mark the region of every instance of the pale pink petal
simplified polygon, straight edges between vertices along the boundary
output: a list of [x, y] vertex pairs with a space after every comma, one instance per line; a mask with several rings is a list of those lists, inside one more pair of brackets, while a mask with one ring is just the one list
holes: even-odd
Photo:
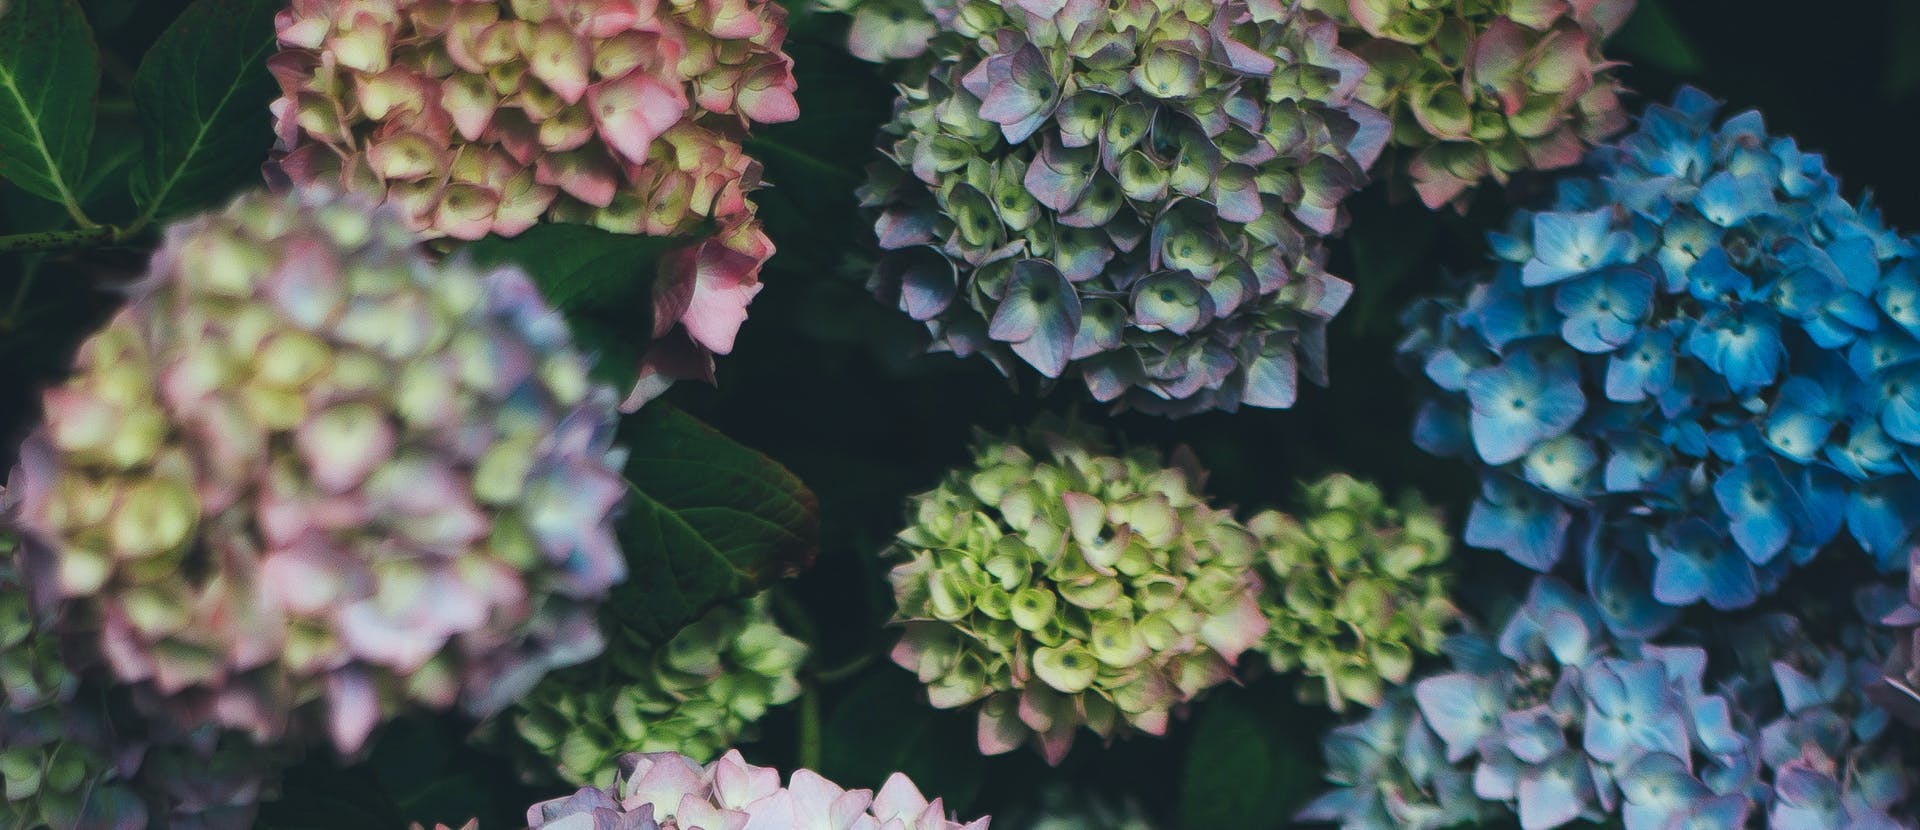
[[739, 84], [735, 95], [739, 110], [755, 121], [763, 123], [778, 123], [796, 120], [800, 113], [794, 94], [796, 85], [789, 65], [783, 61], [766, 63], [748, 73]]
[[591, 44], [556, 21], [547, 21], [534, 34], [525, 55], [530, 73], [544, 83], [569, 105], [579, 102], [588, 85], [592, 56]]
[[327, 684], [327, 698], [329, 710], [330, 735], [336, 747], [341, 753], [350, 755], [358, 752], [380, 719], [380, 706], [377, 693], [371, 680], [362, 670], [344, 670], [329, 674]]
[[683, 117], [689, 104], [683, 89], [667, 84], [645, 71], [637, 69], [620, 78], [602, 82], [589, 88], [586, 95], [594, 119], [605, 142], [632, 163], [643, 164], [655, 139]]

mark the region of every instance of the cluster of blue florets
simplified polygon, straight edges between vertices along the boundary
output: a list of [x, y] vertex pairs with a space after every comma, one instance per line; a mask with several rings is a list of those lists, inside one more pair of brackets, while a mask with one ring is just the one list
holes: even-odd
[[1906, 538], [1920, 519], [1920, 284], [1913, 243], [1884, 227], [1871, 205], [1849, 203], [1820, 157], [1766, 132], [1758, 112], [1746, 112], [1713, 125], [1719, 103], [1689, 88], [1670, 106], [1651, 106], [1632, 135], [1592, 153], [1588, 174], [1561, 182], [1551, 210], [1519, 214], [1507, 232], [1490, 236], [1497, 265], [1458, 295], [1427, 300], [1410, 310], [1402, 353], [1434, 387], [1414, 426], [1416, 443], [1432, 453], [1468, 457], [1482, 468], [1482, 492], [1469, 517], [1465, 539], [1544, 573], [1575, 551], [1610, 626], [1641, 635], [1663, 627], [1672, 608], [1702, 601], [1720, 610], [1748, 606], [1845, 533], [1885, 571], [1907, 567]]
[[1843, 639], [1847, 648], [1819, 648], [1790, 616], [1770, 615], [1692, 644], [1659, 645], [1611, 634], [1593, 601], [1551, 577], [1541, 577], [1496, 638], [1463, 634], [1448, 645], [1453, 671], [1421, 679], [1362, 721], [1333, 731], [1325, 745], [1335, 789], [1311, 803], [1299, 818], [1340, 824], [1343, 830], [1430, 830], [1479, 822], [1504, 812], [1517, 817], [1523, 830], [1538, 830], [1617, 817], [1627, 830], [1766, 827], [1778, 830], [1888, 829], [1912, 826], [1894, 817], [1910, 815], [1909, 790], [1886, 714], [1861, 697], [1860, 680], [1873, 674], [1888, 639], [1857, 628]]

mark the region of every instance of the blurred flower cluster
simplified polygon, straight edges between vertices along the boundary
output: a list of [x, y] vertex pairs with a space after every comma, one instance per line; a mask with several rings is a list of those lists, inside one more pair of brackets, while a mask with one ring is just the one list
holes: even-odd
[[1302, 697], [1342, 711], [1348, 701], [1372, 707], [1381, 704], [1384, 684], [1405, 683], [1417, 656], [1436, 654], [1458, 612], [1450, 600], [1443, 568], [1451, 548], [1451, 536], [1438, 514], [1410, 492], [1397, 507], [1388, 504], [1378, 487], [1339, 473], [1305, 486], [1305, 502], [1297, 516], [1269, 510], [1253, 516], [1246, 525], [1260, 541], [1265, 589], [1261, 603], [1270, 628], [1256, 647], [1278, 671], [1298, 670], [1323, 682], [1298, 686]]
[[1035, 372], [1047, 383], [1071, 374], [1099, 400], [1166, 414], [1292, 405], [1301, 363], [1310, 379], [1326, 382], [1325, 324], [1346, 302], [1352, 286], [1326, 272], [1324, 238], [1344, 228], [1343, 199], [1358, 187], [1389, 136], [1386, 117], [1356, 97], [1367, 66], [1336, 44], [1337, 28], [1325, 16], [1272, 3], [1148, 0], [1009, 3], [964, 0], [930, 9], [949, 36], [935, 38], [932, 69], [902, 86], [884, 162], [875, 163], [861, 197], [876, 214], [882, 256], [870, 284], [879, 296], [929, 327], [935, 350], [984, 355], [1009, 376]]
[[512, 726], [531, 753], [522, 763], [528, 769], [554, 773], [576, 785], [609, 786], [618, 756], [630, 752], [676, 752], [699, 762], [711, 761], [740, 740], [753, 738], [754, 724], [772, 707], [790, 702], [801, 694], [798, 672], [808, 653], [806, 644], [784, 633], [774, 620], [765, 594], [719, 607], [679, 631], [663, 647], [644, 642], [628, 630], [607, 626], [615, 638], [603, 659], [552, 674], [511, 711]]
[[1659, 645], [1610, 635], [1592, 601], [1549, 577], [1541, 577], [1496, 637], [1464, 634], [1447, 645], [1454, 669], [1398, 691], [1366, 720], [1338, 729], [1325, 741], [1334, 789], [1305, 808], [1300, 818], [1349, 828], [1443, 828], [1511, 810], [1524, 830], [1546, 830], [1575, 822], [1620, 820], [1627, 830], [1697, 827], [1798, 829], [1919, 827], [1885, 712], [1863, 700], [1857, 684], [1872, 674], [1884, 643], [1856, 627], [1841, 639], [1846, 648], [1820, 645], [1792, 616], [1772, 615], [1736, 624], [1701, 645]]
[[1907, 539], [1920, 514], [1920, 484], [1914, 473], [1920, 438], [1920, 284], [1911, 243], [1886, 229], [1871, 206], [1850, 204], [1818, 155], [1803, 153], [1791, 139], [1768, 136], [1757, 112], [1714, 122], [1719, 103], [1688, 88], [1669, 106], [1650, 106], [1634, 133], [1593, 153], [1588, 174], [1562, 181], [1552, 210], [1517, 215], [1509, 231], [1490, 237], [1499, 262], [1460, 293], [1426, 300], [1409, 311], [1402, 355], [1433, 387], [1414, 428], [1416, 443], [1433, 453], [1469, 458], [1483, 473], [1464, 538], [1544, 573], [1573, 549], [1604, 614], [1622, 631], [1647, 634], [1671, 618], [1663, 608], [1702, 602], [1723, 610], [1749, 605], [1845, 531], [1885, 571], [1907, 567]]
[[742, 148], [750, 125], [797, 118], [790, 58], [783, 52], [785, 9], [766, 0], [296, 0], [276, 18], [282, 50], [268, 62], [283, 92], [273, 106], [279, 143], [268, 169], [270, 180], [358, 192], [396, 205], [408, 226], [426, 236], [471, 240], [494, 234], [514, 237], [539, 222], [573, 222], [621, 233], [701, 237], [660, 261], [654, 318], [660, 343], [642, 368], [643, 376], [711, 379], [711, 355], [730, 351], [747, 306], [759, 289], [758, 272], [774, 251], [746, 195], [760, 183], [760, 167]]
[[893, 552], [901, 561], [890, 573], [904, 634], [891, 656], [919, 676], [936, 708], [978, 705], [978, 746], [986, 754], [1006, 753], [1031, 740], [1055, 765], [1065, 756], [1081, 726], [1109, 739], [1132, 731], [1163, 735], [1174, 708], [1233, 676], [1235, 663], [1267, 630], [1258, 602], [1257, 541], [1229, 512], [1207, 506], [1193, 465], [1170, 467], [1151, 449], [1116, 454], [1089, 431], [1074, 424], [1041, 423], [1003, 440], [981, 439], [970, 465], [950, 472], [937, 488], [911, 499], [909, 527], [900, 533]]
[[705, 767], [685, 756], [669, 753], [629, 754], [619, 757], [613, 784], [605, 788], [586, 787], [570, 796], [533, 805], [526, 816], [531, 830], [729, 830], [833, 827], [848, 830], [987, 830], [988, 819], [965, 823], [949, 819], [940, 798], [929, 802], [905, 776], [895, 772], [877, 794], [867, 790], [846, 790], [807, 769], [796, 770], [782, 787], [778, 770], [747, 764], [737, 751], [731, 751]]
[[[392, 210], [310, 189], [281, 196], [244, 196], [224, 210], [173, 226], [124, 308], [81, 346], [70, 378], [44, 393], [44, 422], [26, 440], [9, 488], [8, 522], [22, 533], [21, 579], [32, 598], [32, 616], [14, 617], [9, 655], [26, 659], [9, 703], [20, 714], [73, 694], [30, 631], [51, 622], [69, 671], [93, 668], [141, 713], [133, 725], [108, 720], [107, 753], [128, 777], [144, 744], [190, 744], [196, 751], [151, 755], [139, 773], [186, 789], [172, 809], [234, 806], [233, 826], [248, 826], [255, 790], [208, 789], [226, 778], [268, 775], [272, 767], [244, 759], [247, 751], [326, 738], [345, 755], [357, 754], [381, 720], [418, 707], [490, 714], [517, 699], [551, 668], [578, 663], [601, 650], [594, 608], [626, 571], [610, 523], [625, 492], [612, 439], [615, 393], [589, 380], [587, 361], [571, 346], [565, 326], [519, 269], [477, 270], [458, 259], [435, 265]], [[69, 794], [87, 782], [79, 759], [41, 784]], [[32, 729], [8, 730], [8, 752], [30, 753]], [[90, 718], [88, 705], [60, 706], [56, 718]], [[42, 734], [67, 737], [91, 727], [68, 725]]]
[[1504, 186], [1516, 171], [1561, 169], [1577, 164], [1588, 147], [1619, 132], [1628, 122], [1619, 100], [1621, 92], [1599, 47], [1621, 27], [1636, 6], [1632, 0], [1303, 0], [1302, 5], [1324, 12], [1341, 22], [1343, 40], [1370, 68], [1359, 97], [1393, 118], [1392, 145], [1406, 152], [1393, 154], [1391, 177], [1406, 179], [1427, 207], [1454, 206], [1464, 211], [1473, 187], [1488, 178]]

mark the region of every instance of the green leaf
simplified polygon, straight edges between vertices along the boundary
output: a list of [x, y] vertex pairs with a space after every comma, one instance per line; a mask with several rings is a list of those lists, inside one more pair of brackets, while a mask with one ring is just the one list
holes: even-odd
[[133, 178], [133, 195], [147, 220], [163, 219], [220, 203], [245, 183], [260, 181], [259, 167], [273, 139], [267, 108], [279, 91], [265, 64], [276, 49], [274, 15], [285, 4], [279, 0], [197, 0], [174, 21], [146, 54], [134, 76], [133, 93], [142, 118], [147, 151]]
[[1673, 74], [1692, 75], [1699, 73], [1704, 65], [1702, 58], [1662, 0], [1639, 0], [1639, 4], [1613, 40], [1613, 49], [1641, 64]]
[[717, 603], [744, 596], [810, 565], [818, 547], [817, 498], [802, 482], [773, 460], [731, 440], [709, 426], [663, 402], [655, 401], [623, 422], [619, 442], [631, 453], [625, 474], [632, 488], [617, 532], [629, 566], [628, 580], [616, 589], [608, 608], [614, 619], [640, 637], [659, 643]]
[[974, 718], [967, 714], [935, 710], [926, 704], [924, 689], [911, 674], [888, 665], [869, 673], [835, 706], [824, 729], [820, 774], [846, 787], [878, 789], [894, 771], [906, 774], [928, 798], [941, 797], [950, 811], [965, 815], [983, 787], [986, 763], [975, 745]]
[[1227, 689], [1210, 697], [1199, 709], [1193, 738], [1188, 747], [1179, 792], [1180, 827], [1197, 829], [1214, 827], [1283, 828], [1319, 781], [1316, 737], [1291, 729], [1290, 724], [1324, 724], [1330, 719], [1324, 709], [1314, 713], [1274, 699], [1270, 683], [1265, 690]]
[[612, 384], [623, 395], [635, 384], [638, 362], [651, 335], [654, 275], [659, 256], [687, 240], [618, 234], [578, 224], [540, 224], [513, 238], [490, 236], [466, 245], [463, 250], [480, 265], [517, 264], [528, 272], [547, 300], [568, 318], [574, 337], [583, 348], [596, 354], [594, 376]]
[[99, 57], [90, 28], [76, 0], [12, 0], [11, 9], [0, 21], [0, 176], [38, 197], [67, 206], [70, 213], [79, 213], [75, 184], [84, 173], [94, 124], [94, 101], [99, 85]]

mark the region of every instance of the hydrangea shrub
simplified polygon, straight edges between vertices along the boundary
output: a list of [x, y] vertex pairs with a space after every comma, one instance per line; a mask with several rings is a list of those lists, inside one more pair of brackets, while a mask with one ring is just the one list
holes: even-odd
[[802, 692], [797, 674], [808, 653], [807, 645], [784, 632], [773, 618], [765, 594], [719, 607], [683, 629], [661, 647], [638, 641], [612, 643], [606, 659], [551, 675], [510, 712], [515, 731], [533, 752], [526, 766], [537, 765], [576, 785], [608, 786], [620, 754], [672, 752], [706, 763], [740, 740], [754, 737], [754, 725], [770, 708], [791, 702]]
[[612, 439], [615, 392], [589, 380], [586, 360], [570, 345], [566, 327], [517, 268], [480, 272], [458, 259], [435, 265], [394, 212], [314, 189], [242, 198], [223, 211], [174, 225], [123, 309], [81, 346], [71, 378], [45, 392], [45, 423], [26, 439], [14, 485], [29, 582], [75, 637], [94, 645], [114, 674], [164, 718], [187, 727], [223, 724], [265, 743], [317, 731], [345, 753], [355, 753], [382, 719], [415, 707], [490, 713], [515, 700], [549, 669], [583, 661], [601, 650], [593, 608], [626, 571], [609, 523], [625, 492]]
[[614, 783], [606, 788], [586, 787], [570, 796], [534, 804], [526, 813], [530, 830], [707, 830], [714, 829], [834, 827], [850, 830], [988, 830], [986, 817], [966, 824], [949, 818], [941, 799], [927, 800], [907, 777], [896, 772], [879, 792], [844, 789], [807, 769], [796, 770], [783, 787], [778, 770], [747, 764], [737, 751], [732, 751], [707, 766], [673, 753], [629, 754], [620, 757]]
[[899, 562], [890, 573], [902, 635], [891, 658], [927, 683], [929, 701], [938, 708], [976, 707], [980, 751], [997, 755], [1030, 743], [1058, 765], [1084, 726], [1106, 740], [1130, 733], [1164, 734], [1175, 708], [1231, 677], [1236, 662], [1268, 629], [1258, 604], [1257, 541], [1229, 512], [1208, 506], [1192, 464], [1170, 466], [1158, 452], [1142, 449], [1118, 454], [1085, 427], [1047, 422], [1001, 439], [981, 438], [970, 465], [949, 472], [939, 486], [910, 500], [909, 521], [891, 550]]
[[1337, 29], [1326, 17], [1281, 3], [1130, 1], [1122, 3], [1008, 4], [968, 0], [928, 8], [952, 37], [934, 38], [933, 68], [902, 87], [884, 154], [863, 190], [884, 254], [870, 283], [879, 297], [928, 326], [934, 350], [983, 355], [1008, 376], [1075, 377], [1100, 401], [1173, 415], [1244, 406], [1284, 408], [1295, 402], [1298, 374], [1326, 383], [1325, 326], [1352, 294], [1351, 284], [1326, 272], [1323, 239], [1345, 227], [1342, 199], [1360, 186], [1388, 138], [1387, 119], [1356, 97], [1367, 66], [1336, 43]]
[[[0, 0], [0, 322], [0, 420], [16, 439], [0, 501], [0, 830], [239, 830], [256, 827], [613, 830], [986, 830], [1131, 830], [1329, 825], [1358, 830], [1920, 830], [1920, 575], [1920, 412], [1914, 238], [1895, 233], [1920, 201], [1888, 190], [1887, 217], [1769, 125], [1788, 125], [1861, 183], [1898, 186], [1920, 124], [1910, 2], [1874, 0], [1857, 9], [1751, 0], [1734, 10], [1651, 0]], [[1725, 75], [1742, 53], [1780, 65], [1739, 85], [1767, 123], [1690, 91], [1646, 108], [1646, 91]], [[1114, 418], [986, 434], [971, 456], [945, 439], [1090, 402]], [[1381, 374], [1400, 334], [1379, 312], [1403, 294], [1428, 298], [1406, 317], [1412, 388]], [[726, 390], [668, 390], [732, 353]], [[1474, 224], [1523, 208], [1485, 251]], [[1216, 479], [1186, 451], [1159, 453], [1127, 441], [1201, 445]], [[1052, 396], [1009, 405], [1005, 386]], [[1505, 553], [1453, 558], [1454, 543]]]
[[1669, 106], [1650, 106], [1635, 132], [1593, 153], [1586, 174], [1563, 181], [1551, 209], [1517, 214], [1509, 232], [1490, 237], [1497, 262], [1460, 292], [1425, 300], [1409, 312], [1402, 355], [1432, 386], [1414, 429], [1416, 443], [1432, 453], [1464, 457], [1481, 471], [1482, 492], [1469, 517], [1464, 539], [1542, 572], [1575, 558], [1614, 623], [1642, 633], [1665, 622], [1659, 606], [1745, 607], [1845, 533], [1883, 569], [1905, 568], [1907, 538], [1920, 511], [1920, 484], [1908, 462], [1920, 442], [1920, 410], [1913, 407], [1920, 324], [1913, 244], [1885, 228], [1870, 205], [1848, 202], [1819, 155], [1802, 152], [1792, 139], [1770, 136], [1754, 111], [1716, 121], [1719, 103], [1689, 88]]

